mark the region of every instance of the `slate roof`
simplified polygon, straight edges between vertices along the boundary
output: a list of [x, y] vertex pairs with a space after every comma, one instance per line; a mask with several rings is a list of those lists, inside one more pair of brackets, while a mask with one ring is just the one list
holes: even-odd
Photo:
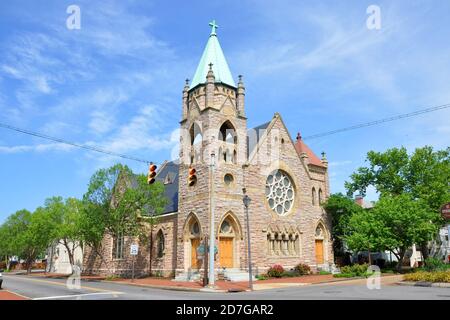
[[270, 123], [270, 121], [268, 122], [260, 125], [253, 128], [247, 130], [247, 156], [249, 156], [257, 145], [258, 144], [261, 137], [264, 133]]
[[178, 176], [179, 174], [179, 165], [173, 161], [171, 161], [164, 164], [157, 173], [156, 180], [161, 182], [164, 184], [165, 190], [164, 194], [168, 200], [168, 204], [167, 204], [163, 213], [164, 214], [170, 213], [178, 211], [178, 204], [179, 182]]

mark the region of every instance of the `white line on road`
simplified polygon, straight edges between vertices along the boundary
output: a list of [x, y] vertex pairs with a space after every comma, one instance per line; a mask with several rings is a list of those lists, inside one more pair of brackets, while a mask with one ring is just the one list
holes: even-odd
[[122, 294], [122, 292], [118, 292], [110, 291], [112, 292], [108, 292], [90, 293], [84, 294], [70, 295], [58, 296], [42, 297], [32, 299], [34, 300], [47, 300], [56, 299], [73, 298], [78, 297], [80, 298], [84, 296], [103, 295], [112, 295], [113, 297], [117, 297], [117, 295]]

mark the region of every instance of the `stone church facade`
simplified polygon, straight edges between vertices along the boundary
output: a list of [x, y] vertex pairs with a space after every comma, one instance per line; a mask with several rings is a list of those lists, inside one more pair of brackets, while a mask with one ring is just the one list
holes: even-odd
[[[194, 76], [192, 82], [187, 81], [183, 90], [180, 127], [180, 151], [178, 160], [164, 163], [158, 170], [157, 179], [165, 185], [165, 194], [169, 201], [164, 213], [153, 228], [152, 271], [165, 276], [175, 276], [180, 279], [188, 279], [204, 267], [199, 248], [210, 233], [211, 217], [213, 211], [216, 243], [215, 265], [218, 273], [230, 270], [247, 270], [247, 236], [251, 237], [252, 263], [258, 274], [275, 264], [279, 264], [288, 269], [300, 263], [309, 264], [314, 271], [321, 268], [327, 269], [334, 261], [330, 234], [331, 219], [320, 205], [329, 195], [328, 163], [324, 153], [319, 159], [304, 142], [299, 133], [294, 140], [287, 129], [280, 114], [276, 113], [270, 121], [254, 128], [247, 128], [246, 106], [245, 101], [245, 87], [241, 76], [235, 85], [217, 37], [215, 24]], [[127, 237], [115, 238], [105, 234], [102, 248], [104, 259], [100, 259], [89, 250], [85, 250], [84, 266], [85, 272], [98, 273], [130, 274], [132, 258], [129, 254], [130, 244], [138, 241]], [[150, 247], [141, 247], [135, 260], [136, 274], [147, 274], [150, 269]], [[243, 201], [244, 191], [250, 198], [249, 215], [250, 235], [246, 230], [246, 216]], [[195, 168], [195, 177], [191, 176]]]

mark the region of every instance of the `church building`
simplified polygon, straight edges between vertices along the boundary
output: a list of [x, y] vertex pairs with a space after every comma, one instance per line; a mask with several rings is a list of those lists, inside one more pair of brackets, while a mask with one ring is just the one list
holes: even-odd
[[[204, 265], [202, 245], [211, 233], [211, 225], [214, 229], [216, 247], [215, 264], [217, 276], [232, 280], [245, 280], [248, 267], [247, 240], [250, 236], [252, 262], [254, 273], [261, 274], [276, 263], [288, 270], [300, 263], [308, 264], [312, 270], [329, 269], [333, 261], [332, 241], [330, 236], [331, 219], [320, 204], [330, 195], [328, 169], [328, 163], [324, 152], [319, 159], [305, 143], [299, 133], [293, 138], [286, 127], [280, 114], [276, 113], [269, 121], [253, 128], [247, 128], [246, 109], [257, 107], [245, 104], [245, 88], [242, 76], [234, 80], [217, 37], [217, 26], [213, 21], [210, 36], [191, 82], [186, 81], [182, 94], [180, 129], [180, 148], [178, 161], [167, 161], [158, 168], [156, 179], [164, 184], [168, 203], [164, 212], [153, 227], [153, 245], [150, 259], [150, 248], [141, 245], [135, 260], [136, 274], [148, 274], [150, 267], [154, 274], [174, 277], [181, 280], [187, 280], [199, 278]], [[138, 240], [125, 237], [114, 238], [105, 234], [103, 249], [104, 260], [94, 256], [89, 250], [85, 250], [84, 271], [95, 273], [129, 274], [131, 269], [130, 245]], [[251, 199], [248, 209], [250, 233], [247, 232], [246, 208], [243, 203], [244, 194]]]

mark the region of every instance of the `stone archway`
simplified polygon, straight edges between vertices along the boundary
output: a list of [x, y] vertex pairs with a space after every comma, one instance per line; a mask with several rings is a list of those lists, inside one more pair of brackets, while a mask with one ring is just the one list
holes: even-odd
[[324, 225], [321, 221], [319, 221], [316, 226], [315, 233], [315, 256], [316, 264], [319, 265], [325, 264], [328, 260], [327, 247], [328, 249], [328, 240], [327, 233], [326, 229]]
[[195, 214], [191, 213], [188, 218], [185, 225], [184, 232], [184, 241], [185, 261], [184, 265], [186, 270], [190, 269], [197, 270], [201, 268], [201, 261], [197, 254], [197, 249], [201, 243], [201, 226], [199, 221]]
[[241, 238], [241, 229], [239, 224], [235, 217], [231, 213], [227, 213], [224, 217], [219, 225], [218, 234], [218, 252], [219, 268], [237, 268], [239, 265], [239, 249]]

